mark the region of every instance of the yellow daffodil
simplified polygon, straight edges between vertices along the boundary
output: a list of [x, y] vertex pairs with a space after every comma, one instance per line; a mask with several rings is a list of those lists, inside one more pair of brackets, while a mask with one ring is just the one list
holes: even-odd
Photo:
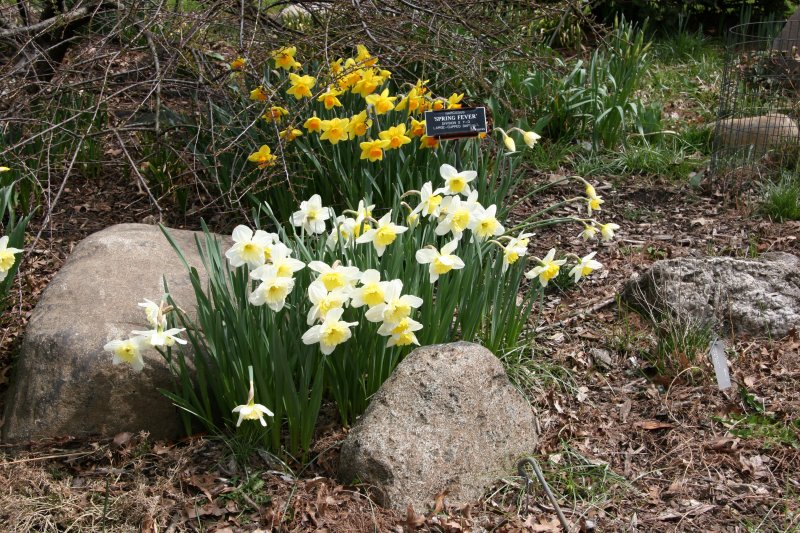
[[338, 77], [343, 71], [343, 60], [344, 59], [340, 58], [329, 63], [331, 73], [334, 77]]
[[537, 143], [541, 137], [540, 135], [532, 131], [523, 131], [523, 139], [525, 143], [529, 148], [533, 148]]
[[431, 106], [434, 111], [439, 111], [444, 109], [446, 103], [447, 102], [442, 99], [438, 98], [432, 102]]
[[561, 265], [566, 264], [566, 259], [556, 260], [554, 259], [556, 250], [553, 247], [544, 258], [539, 261], [540, 265], [525, 273], [525, 277], [528, 279], [532, 279], [538, 276], [540, 284], [544, 287], [546, 287], [549, 281], [558, 276]]
[[508, 153], [512, 153], [516, 152], [516, 144], [513, 138], [509, 135], [501, 128], [495, 128], [495, 131], [499, 131], [502, 136], [502, 140]]
[[597, 252], [592, 252], [581, 258], [578, 264], [575, 265], [569, 272], [570, 276], [573, 276], [576, 283], [583, 277], [590, 275], [595, 270], [602, 269], [604, 266], [593, 258]]
[[389, 140], [375, 140], [371, 141], [360, 142], [361, 154], [360, 159], [367, 159], [371, 162], [382, 160], [384, 153], [384, 149], [388, 149], [390, 142]]
[[421, 148], [426, 149], [434, 149], [438, 148], [439, 144], [439, 140], [434, 137], [430, 137], [424, 134], [420, 139], [420, 144]]
[[380, 139], [389, 141], [388, 149], [398, 149], [402, 146], [411, 142], [411, 138], [406, 135], [406, 124], [399, 124], [389, 128], [386, 130], [379, 133]]
[[258, 151], [250, 155], [248, 158], [249, 161], [258, 164], [258, 167], [261, 169], [274, 165], [277, 159], [277, 156], [273, 155], [269, 146], [267, 145], [262, 145]]
[[365, 110], [351, 117], [348, 128], [349, 137], [352, 139], [365, 135], [370, 127], [372, 126], [372, 119], [369, 119], [366, 110]]
[[465, 263], [457, 256], [453, 254], [459, 243], [459, 239], [456, 238], [446, 244], [439, 250], [432, 246], [418, 250], [415, 255], [416, 261], [420, 264], [429, 264], [429, 278], [431, 283], [435, 283], [439, 277], [453, 270], [461, 269], [465, 267]]
[[146, 341], [144, 337], [133, 337], [126, 340], [113, 340], [104, 345], [104, 350], [109, 352], [113, 355], [112, 364], [117, 365], [121, 363], [130, 365], [134, 371], [139, 372], [144, 368], [144, 363], [142, 355], [142, 351], [147, 345]]
[[359, 80], [353, 86], [351, 90], [352, 93], [361, 95], [365, 99], [377, 90], [379, 86], [383, 84], [385, 80], [384, 78], [378, 75], [371, 69], [367, 69], [359, 72], [360, 76]]
[[365, 67], [371, 67], [377, 63], [378, 59], [372, 56], [366, 47], [361, 44], [357, 44], [357, 55], [355, 59], [358, 64]]
[[321, 126], [322, 133], [319, 139], [327, 140], [334, 145], [341, 141], [346, 141], [349, 137], [348, 129], [349, 123], [349, 119], [343, 118], [334, 118], [334, 119], [322, 121]]
[[356, 242], [360, 244], [367, 243], [372, 243], [377, 253], [378, 257], [382, 256], [386, 248], [394, 242], [399, 234], [404, 233], [409, 228], [394, 224], [391, 220], [392, 211], [391, 210], [379, 220], [376, 228], [372, 228], [364, 232], [361, 236], [356, 239]]
[[231, 70], [238, 71], [242, 69], [245, 65], [247, 61], [246, 59], [241, 57], [238, 57], [229, 63]]
[[316, 99], [324, 104], [325, 108], [329, 110], [333, 108], [342, 106], [342, 104], [338, 97], [343, 92], [330, 87]]
[[301, 75], [290, 73], [289, 78], [291, 86], [286, 92], [290, 95], [294, 96], [297, 100], [304, 98], [308, 98], [312, 97], [311, 89], [315, 86], [316, 82], [315, 78], [309, 75]]
[[285, 128], [287, 129], [282, 130], [279, 134], [280, 137], [284, 139], [288, 142], [292, 142], [298, 137], [302, 136], [304, 134], [301, 130], [290, 127]]
[[398, 98], [394, 96], [389, 96], [389, 88], [383, 90], [380, 94], [371, 94], [366, 97], [366, 102], [374, 106], [375, 112], [379, 115], [384, 114], [394, 109], [394, 101]]
[[314, 132], [318, 133], [322, 131], [322, 122], [324, 121], [315, 115], [305, 120], [303, 127], [310, 132]]
[[343, 74], [338, 80], [337, 83], [340, 89], [345, 90], [352, 88], [360, 81], [361, 81], [363, 72], [361, 69], [351, 70], [355, 64], [353, 59], [349, 58], [345, 63], [344, 70], [349, 72]]
[[447, 100], [447, 109], [458, 109], [462, 108], [461, 102], [464, 97], [464, 93], [459, 94], [453, 93]]
[[261, 116], [265, 121], [270, 122], [280, 123], [283, 117], [288, 115], [288, 110], [282, 107], [276, 106], [272, 106], [269, 111]]
[[350, 328], [357, 325], [359, 322], [348, 322], [340, 320], [345, 309], [337, 308], [328, 312], [322, 324], [313, 326], [302, 335], [302, 342], [307, 345], [319, 343], [321, 351], [325, 355], [331, 354], [339, 344], [343, 343], [350, 339], [352, 335]]
[[250, 100], [264, 102], [268, 100], [268, 96], [261, 85], [250, 91], [250, 97], [249, 95]]
[[411, 118], [411, 126], [409, 132], [412, 137], [424, 137], [426, 130], [426, 125], [424, 120], [420, 121]]
[[295, 60], [296, 47], [292, 46], [293, 47], [284, 47], [272, 52], [271, 57], [274, 60], [276, 68], [281, 68], [285, 70], [296, 69], [301, 67], [300, 63]]
[[604, 202], [600, 196], [596, 194], [596, 190], [592, 185], [587, 183], [585, 189], [587, 197], [587, 207], [588, 215], [591, 216], [594, 211], [599, 211], [601, 206]]

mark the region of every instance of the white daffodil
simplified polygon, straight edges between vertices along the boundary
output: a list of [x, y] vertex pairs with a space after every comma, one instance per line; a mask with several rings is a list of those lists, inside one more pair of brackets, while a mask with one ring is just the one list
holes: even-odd
[[362, 226], [353, 218], [341, 215], [336, 218], [336, 223], [329, 234], [326, 241], [326, 247], [331, 250], [335, 249], [341, 239], [344, 247], [352, 246], [356, 234]]
[[351, 338], [352, 334], [350, 327], [357, 325], [357, 322], [348, 322], [340, 320], [345, 309], [339, 308], [328, 312], [322, 324], [313, 326], [302, 335], [302, 342], [307, 345], [319, 343], [321, 351], [325, 355], [330, 355], [338, 345], [345, 342]]
[[310, 301], [313, 305], [307, 315], [307, 325], [310, 326], [319, 321], [323, 321], [330, 311], [341, 308], [348, 302], [349, 296], [343, 289], [337, 289], [330, 291], [326, 289], [323, 283], [319, 281], [315, 281], [310, 284], [308, 288], [308, 296]]
[[579, 236], [588, 241], [596, 237], [599, 230], [594, 224], [585, 224], [584, 229]]
[[500, 224], [496, 217], [496, 205], [493, 204], [487, 208], [478, 205], [472, 213], [472, 219], [470, 227], [475, 238], [482, 241], [494, 237], [502, 235], [505, 231], [504, 227]]
[[320, 261], [312, 261], [307, 265], [310, 269], [320, 274], [317, 279], [323, 284], [326, 290], [331, 291], [338, 289], [342, 289], [349, 293], [355, 285], [361, 274], [360, 270], [357, 267], [341, 265], [337, 260], [332, 266]]
[[305, 263], [297, 259], [290, 257], [292, 250], [280, 241], [271, 246], [270, 260], [270, 264], [259, 267], [250, 273], [250, 278], [263, 280], [265, 275], [269, 277], [269, 267], [274, 267], [274, 274], [278, 277], [285, 277], [289, 278], [293, 277], [294, 273], [305, 268]]
[[257, 271], [258, 279], [262, 281], [256, 289], [248, 296], [248, 300], [252, 305], [259, 306], [265, 304], [276, 313], [284, 308], [289, 293], [293, 290], [295, 283], [295, 278], [279, 276], [277, 267], [274, 265], [269, 265], [264, 268]]
[[394, 224], [391, 220], [391, 210], [379, 220], [377, 228], [373, 228], [366, 231], [355, 240], [358, 244], [368, 243], [372, 243], [377, 253], [378, 257], [382, 256], [386, 248], [395, 241], [398, 235], [408, 230], [408, 228]]
[[477, 171], [459, 171], [449, 164], [443, 164], [440, 168], [440, 175], [445, 181], [445, 186], [437, 192], [443, 192], [448, 195], [455, 195], [462, 194], [467, 197], [471, 191], [469, 183], [477, 178]]
[[477, 201], [477, 191], [473, 191], [466, 200], [462, 201], [459, 196], [446, 196], [442, 204], [442, 211], [447, 213], [437, 226], [435, 230], [436, 235], [440, 236], [451, 232], [456, 239], [459, 239], [464, 231], [473, 223], [473, 213], [480, 205]]
[[239, 417], [236, 425], [237, 429], [241, 424], [243, 420], [259, 420], [262, 426], [266, 427], [266, 422], [264, 416], [274, 416], [273, 412], [263, 405], [255, 403], [254, 393], [253, 366], [248, 367], [250, 377], [247, 404], [236, 406], [231, 412], [238, 413]]
[[383, 303], [385, 299], [385, 293], [387, 282], [380, 281], [380, 274], [377, 270], [371, 269], [364, 271], [359, 280], [360, 286], [354, 289], [351, 293], [351, 301], [350, 303], [352, 307], [360, 307], [364, 305], [371, 307]]
[[372, 218], [372, 212], [375, 207], [375, 204], [370, 205], [366, 205], [366, 202], [364, 200], [360, 200], [358, 206], [356, 210], [356, 216], [355, 220], [360, 226], [360, 223], [369, 218]]
[[366, 318], [372, 322], [384, 322], [392, 324], [400, 322], [404, 318], [409, 317], [412, 309], [419, 308], [423, 303], [422, 299], [413, 295], [401, 295], [403, 284], [401, 280], [396, 279], [386, 283], [384, 295], [384, 302], [371, 307], [365, 314]]
[[259, 230], [255, 232], [247, 226], [239, 225], [234, 230], [232, 234], [234, 245], [226, 251], [225, 255], [232, 267], [238, 267], [246, 264], [251, 268], [257, 268], [265, 263], [265, 253], [266, 247], [272, 244], [272, 239], [269, 233]]
[[320, 234], [325, 232], [325, 221], [329, 219], [331, 215], [329, 208], [324, 208], [321, 202], [321, 198], [319, 194], [314, 194], [309, 200], [301, 202], [300, 209], [292, 214], [291, 222], [295, 226], [302, 227], [305, 232], [309, 234]]
[[416, 206], [412, 212], [412, 214], [421, 214], [427, 217], [439, 217], [440, 208], [443, 198], [437, 191], [434, 191], [431, 182], [427, 182], [421, 187], [420, 194], [420, 203]]
[[559, 275], [561, 265], [566, 264], [566, 259], [556, 260], [554, 259], [556, 250], [553, 247], [544, 258], [540, 260], [540, 265], [525, 273], [525, 278], [532, 279], [538, 276], [540, 284], [544, 287], [546, 287], [549, 281]]
[[11, 247], [8, 248], [9, 236], [3, 236], [0, 240], [0, 281], [4, 280], [12, 268], [16, 261], [15, 255], [23, 251], [24, 250]]
[[421, 264], [429, 264], [430, 283], [434, 283], [438, 280], [439, 276], [447, 273], [451, 271], [464, 268], [465, 264], [459, 257], [453, 254], [459, 243], [459, 239], [456, 239], [444, 245], [440, 251], [433, 247], [428, 247], [418, 250], [415, 255], [417, 262]]
[[264, 416], [272, 417], [275, 414], [262, 404], [257, 404], [253, 399], [246, 404], [235, 407], [232, 411], [234, 413], [238, 413], [239, 417], [237, 421], [236, 427], [240, 426], [243, 420], [256, 420], [260, 421], [261, 425], [265, 427], [267, 426]]
[[602, 269], [603, 265], [599, 262], [593, 259], [596, 253], [597, 252], [592, 252], [581, 258], [579, 263], [574, 266], [569, 272], [570, 276], [573, 276], [576, 283], [583, 277], [590, 275], [595, 270]]
[[525, 143], [529, 148], [533, 148], [541, 138], [541, 136], [535, 132], [531, 131], [523, 131], [523, 139]]
[[517, 262], [519, 258], [526, 255], [530, 237], [534, 235], [531, 233], [523, 233], [516, 237], [512, 237], [504, 247], [503, 252], [503, 263], [502, 272], [506, 272], [508, 266]]
[[122, 363], [130, 365], [134, 371], [139, 372], [144, 368], [144, 363], [141, 352], [146, 346], [146, 338], [137, 336], [124, 340], [113, 340], [104, 345], [104, 350], [111, 352], [113, 356], [112, 363], [115, 365]]
[[404, 346], [412, 344], [419, 345], [419, 342], [414, 332], [423, 328], [422, 324], [406, 316], [396, 324], [384, 323], [378, 328], [378, 334], [391, 337], [387, 343], [387, 347], [398, 346]]
[[156, 328], [161, 327], [162, 329], [167, 327], [167, 323], [166, 317], [164, 314], [160, 305], [145, 298], [144, 302], [138, 303], [138, 307], [143, 307], [146, 315], [147, 320], [151, 327]]
[[157, 347], [163, 346], [168, 347], [172, 347], [175, 343], [187, 345], [187, 341], [176, 336], [185, 330], [185, 328], [178, 328], [164, 329], [160, 327], [156, 327], [155, 329], [144, 331], [132, 331], [132, 334], [143, 337], [150, 346]]
[[606, 224], [601, 224], [600, 229], [602, 240], [607, 241], [612, 240], [616, 231], [621, 227], [614, 223], [608, 223]]

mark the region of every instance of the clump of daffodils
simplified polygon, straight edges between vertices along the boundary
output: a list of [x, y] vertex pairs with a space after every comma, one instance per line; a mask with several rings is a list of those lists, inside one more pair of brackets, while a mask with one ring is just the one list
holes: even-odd
[[113, 340], [104, 345], [104, 350], [112, 354], [112, 361], [113, 365], [128, 364], [137, 372], [141, 371], [144, 367], [143, 351], [150, 349], [159, 349], [172, 347], [176, 344], [187, 344], [187, 341], [178, 336], [186, 328], [168, 328], [167, 314], [174, 309], [168, 305], [165, 297], [159, 304], [147, 299], [137, 305], [143, 308], [150, 330], [133, 330], [129, 338]]

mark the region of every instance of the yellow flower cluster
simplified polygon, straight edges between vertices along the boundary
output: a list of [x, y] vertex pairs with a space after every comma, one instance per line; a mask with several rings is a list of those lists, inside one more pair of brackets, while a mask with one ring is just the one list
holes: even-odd
[[[356, 55], [347, 59], [339, 58], [331, 62], [327, 72], [322, 75], [324, 89], [315, 95], [314, 91], [320, 80], [310, 75], [288, 71], [287, 79], [289, 86], [285, 93], [297, 100], [314, 98], [326, 112], [345, 107], [342, 99], [348, 94], [361, 96], [365, 108], [354, 115], [329, 118], [320, 117], [315, 113], [304, 121], [303, 127], [309, 134], [319, 134], [319, 139], [335, 145], [343, 141], [358, 140], [362, 159], [371, 162], [381, 161], [388, 150], [398, 150], [411, 143], [414, 138], [419, 138], [419, 148], [436, 149], [439, 145], [438, 139], [426, 136], [424, 120], [419, 120], [426, 110], [461, 109], [464, 93], [453, 93], [449, 98], [433, 97], [426, 85], [428, 80], [419, 80], [407, 93], [392, 95], [385, 85], [392, 75], [390, 71], [380, 67], [377, 59], [364, 45], [358, 44]], [[276, 68], [291, 71], [300, 69], [301, 65], [296, 59], [297, 47], [281, 47], [270, 55]], [[277, 105], [271, 107], [263, 116], [265, 121], [279, 123], [290, 112], [285, 108]], [[275, 95], [262, 85], [250, 90], [250, 100], [266, 103]], [[302, 134], [300, 129], [290, 124], [279, 136], [288, 143]], [[254, 153], [249, 159], [263, 169], [272, 164], [271, 156], [264, 159]], [[378, 117], [391, 115], [385, 128], [372, 134], [371, 130]], [[246, 63], [245, 58], [237, 58], [230, 65], [235, 70], [243, 68]]]

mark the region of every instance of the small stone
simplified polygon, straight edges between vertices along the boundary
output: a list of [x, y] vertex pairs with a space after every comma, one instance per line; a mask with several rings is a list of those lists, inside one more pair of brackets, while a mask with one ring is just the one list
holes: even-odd
[[611, 355], [609, 351], [605, 349], [594, 347], [590, 349], [590, 353], [593, 359], [595, 366], [602, 367], [608, 369], [612, 368], [612, 360]]
[[376, 488], [380, 503], [405, 513], [409, 505], [419, 514], [433, 505], [437, 495], [447, 490], [446, 500], [449, 505], [458, 505], [477, 500], [489, 484], [503, 476], [513, 474], [517, 459], [533, 452], [536, 445], [535, 422], [531, 406], [509, 381], [501, 363], [490, 351], [476, 344], [460, 342], [418, 348], [407, 356], [375, 395], [367, 410], [354, 426], [343, 444], [340, 460], [340, 476], [345, 484], [356, 480]]

